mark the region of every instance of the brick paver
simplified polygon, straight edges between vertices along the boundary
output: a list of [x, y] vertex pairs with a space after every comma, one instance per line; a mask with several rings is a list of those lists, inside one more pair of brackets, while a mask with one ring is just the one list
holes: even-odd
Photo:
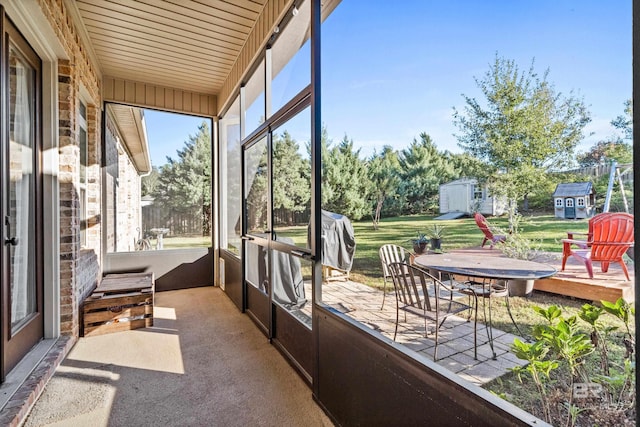
[[[477, 333], [478, 345], [477, 351], [478, 359], [474, 359], [473, 329], [473, 320], [467, 321], [466, 317], [449, 317], [442, 326], [439, 332], [438, 359], [437, 363], [473, 383], [481, 385], [505, 374], [512, 368], [526, 363], [510, 353], [509, 349], [515, 335], [493, 328], [494, 348], [497, 360], [493, 360], [493, 353], [490, 348], [481, 310], [478, 317]], [[343, 281], [333, 280], [322, 285], [323, 302], [335, 308], [344, 307], [349, 310], [338, 310], [387, 337], [393, 339], [396, 318], [395, 297], [393, 293], [387, 293], [384, 309], [380, 310], [383, 295], [381, 291], [359, 283], [348, 280]], [[433, 334], [433, 325], [428, 326], [430, 333], [428, 337], [424, 337], [424, 320], [408, 313], [406, 321], [401, 311], [396, 342], [432, 360], [435, 345]]]

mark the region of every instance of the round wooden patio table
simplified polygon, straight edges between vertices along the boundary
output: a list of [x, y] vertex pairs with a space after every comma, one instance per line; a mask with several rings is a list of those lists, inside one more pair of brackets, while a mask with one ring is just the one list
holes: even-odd
[[[442, 253], [416, 256], [413, 262], [419, 267], [443, 273], [471, 278], [467, 283], [470, 286], [462, 286], [461, 292], [473, 292], [479, 297], [489, 298], [489, 325], [487, 332], [494, 360], [497, 356], [493, 348], [493, 336], [491, 316], [491, 297], [505, 297], [508, 314], [521, 337], [522, 334], [512, 315], [509, 304], [508, 280], [532, 280], [550, 277], [558, 271], [553, 267], [536, 262], [496, 256], [458, 253]], [[495, 280], [505, 280], [505, 285], [494, 284]]]

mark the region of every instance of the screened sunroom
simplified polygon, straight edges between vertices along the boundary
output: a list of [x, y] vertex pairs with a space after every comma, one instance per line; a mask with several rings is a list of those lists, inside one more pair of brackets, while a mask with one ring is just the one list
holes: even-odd
[[[544, 425], [543, 421], [430, 359], [382, 327], [349, 314], [350, 301], [335, 290], [342, 282], [329, 281], [323, 272], [322, 189], [326, 132], [333, 124], [331, 110], [347, 96], [362, 96], [362, 109], [372, 108], [369, 126], [382, 128], [385, 109], [403, 109], [403, 105], [385, 105], [384, 96], [376, 97], [377, 82], [353, 81], [350, 86], [368, 90], [340, 92], [341, 67], [357, 67], [357, 56], [365, 54], [396, 64], [401, 79], [403, 66], [411, 66], [410, 58], [397, 57], [385, 42], [386, 32], [403, 29], [402, 4], [384, 28], [368, 25], [367, 17], [376, 4], [346, 0], [230, 0], [226, 1], [78, 0], [0, 0], [3, 36], [1, 145], [4, 242], [2, 253], [2, 339], [1, 354], [3, 387], [16, 383], [11, 396], [27, 396], [23, 405], [5, 403], [2, 418], [19, 424], [41, 389], [28, 389], [25, 378], [15, 379], [18, 370], [28, 377], [44, 360], [55, 368], [83, 337], [82, 305], [107, 274], [153, 272], [156, 293], [212, 286], [253, 324], [304, 381], [312, 398], [336, 425]], [[179, 160], [190, 158], [191, 149], [204, 142], [204, 162], [188, 173], [197, 177], [198, 186], [173, 186], [182, 172], [175, 164], [175, 174], [146, 195], [148, 178], [155, 173], [148, 119], [157, 111], [193, 117], [199, 128], [185, 149], [178, 144]], [[366, 46], [350, 43], [349, 30], [371, 34]], [[411, 96], [411, 81], [402, 88]]]

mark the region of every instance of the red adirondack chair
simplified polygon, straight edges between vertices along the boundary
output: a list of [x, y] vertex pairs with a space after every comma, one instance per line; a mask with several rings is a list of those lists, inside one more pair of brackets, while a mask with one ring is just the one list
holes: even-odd
[[598, 221], [594, 221], [592, 225], [592, 239], [586, 248], [573, 248], [572, 245], [583, 243], [585, 242], [572, 239], [563, 239], [563, 250], [562, 271], [564, 271], [567, 260], [569, 256], [573, 256], [584, 262], [590, 278], [593, 278], [593, 269], [592, 262], [596, 261], [601, 263], [601, 269], [603, 273], [607, 273], [610, 263], [615, 262], [619, 263], [627, 279], [630, 280], [628, 270], [622, 258], [625, 253], [634, 243], [634, 220], [633, 215], [625, 213], [611, 213]]
[[484, 216], [476, 211], [474, 217], [477, 225], [484, 234], [484, 238], [482, 244], [483, 248], [487, 242], [490, 242], [490, 248], [493, 249], [494, 244], [499, 242], [503, 242], [506, 240], [506, 236], [502, 235], [494, 235], [491, 229], [489, 224]]
[[[607, 212], [605, 213], [597, 214], [590, 219], [588, 223], [588, 229], [587, 233], [581, 232], [567, 231], [567, 239], [575, 240], [575, 243], [572, 243], [580, 248], [585, 249], [589, 247], [593, 238], [593, 224], [598, 222], [604, 219], [614, 212]], [[576, 238], [576, 236], [586, 236], [583, 238]]]

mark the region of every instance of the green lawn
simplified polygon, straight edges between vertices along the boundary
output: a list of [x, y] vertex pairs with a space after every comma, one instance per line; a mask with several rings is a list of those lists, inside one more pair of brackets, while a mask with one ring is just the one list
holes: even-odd
[[[478, 246], [482, 243], [483, 235], [472, 218], [463, 218], [455, 220], [434, 220], [435, 216], [416, 215], [382, 219], [377, 230], [374, 229], [371, 220], [353, 222], [356, 244], [356, 251], [351, 276], [353, 280], [382, 289], [383, 283], [378, 250], [384, 244], [391, 243], [399, 245], [411, 250], [413, 245], [408, 241], [419, 232], [427, 232], [435, 223], [446, 228], [442, 246], [443, 251]], [[524, 216], [520, 225], [522, 235], [527, 238], [536, 241], [542, 251], [553, 252], [562, 252], [561, 239], [567, 237], [567, 231], [587, 232], [588, 219], [575, 220], [558, 219], [551, 215], [537, 215], [535, 216]], [[307, 237], [307, 227], [290, 227], [278, 230], [278, 235], [290, 237], [299, 245], [305, 245]], [[508, 230], [508, 217], [488, 217], [490, 226]]]
[[[212, 245], [210, 236], [202, 237], [204, 236], [179, 236], [175, 237], [164, 237], [163, 242], [163, 249], [181, 249], [192, 248], [211, 247]], [[155, 247], [156, 243], [156, 239], [152, 237], [151, 242], [152, 247]]]
[[[444, 251], [469, 247], [478, 246], [482, 243], [483, 235], [477, 226], [473, 218], [463, 218], [455, 220], [434, 220], [434, 216], [415, 215], [382, 219], [378, 230], [374, 230], [371, 221], [361, 221], [353, 223], [356, 240], [356, 251], [352, 273], [354, 280], [361, 281], [371, 286], [382, 287], [382, 281], [380, 263], [378, 252], [381, 245], [388, 243], [397, 244], [411, 250], [412, 246], [409, 240], [419, 232], [426, 232], [435, 224], [445, 227], [445, 234], [442, 245]], [[559, 219], [549, 215], [538, 215], [540, 216], [525, 217], [521, 223], [521, 232], [524, 237], [534, 240], [539, 243], [541, 250], [551, 252], [562, 252], [561, 239], [567, 236], [566, 231], [575, 231], [586, 232], [588, 227], [588, 220], [569, 220]], [[491, 217], [487, 219], [492, 226], [508, 230], [508, 218], [504, 217]]]

